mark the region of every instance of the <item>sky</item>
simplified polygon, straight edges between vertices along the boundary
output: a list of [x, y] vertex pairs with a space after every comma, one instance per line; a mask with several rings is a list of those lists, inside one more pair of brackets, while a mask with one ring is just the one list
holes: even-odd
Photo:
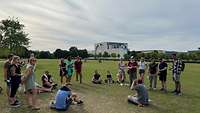
[[181, 51], [194, 50], [200, 47], [200, 7], [200, 0], [0, 0], [0, 20], [10, 17], [18, 17], [21, 23], [25, 24], [25, 31], [28, 33], [31, 40], [30, 49], [35, 50], [48, 50], [52, 52], [58, 48], [65, 49], [69, 49], [69, 47], [74, 46], [83, 49], [94, 50], [94, 43], [111, 41], [118, 42], [123, 42], [128, 43], [129, 50], [149, 50], [153, 49], [170, 50]]

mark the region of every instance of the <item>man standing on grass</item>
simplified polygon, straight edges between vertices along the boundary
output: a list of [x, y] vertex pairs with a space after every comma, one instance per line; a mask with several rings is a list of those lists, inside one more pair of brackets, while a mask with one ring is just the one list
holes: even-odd
[[160, 60], [159, 69], [159, 79], [161, 82], [162, 88], [159, 90], [162, 91], [167, 92], [166, 79], [167, 81], [167, 69], [168, 65], [167, 64], [164, 60], [164, 59], [161, 58]]
[[10, 70], [11, 64], [12, 59], [14, 55], [12, 54], [11, 53], [8, 57], [8, 61], [7, 59], [6, 62], [5, 61], [3, 69], [4, 71], [4, 79], [7, 85], [7, 90], [6, 88], [7, 92], [8, 100], [10, 100], [9, 95], [10, 97], [10, 85], [11, 87], [10, 82], [10, 75], [11, 77], [10, 73], [11, 74]]
[[79, 77], [77, 76], [80, 76], [80, 85], [82, 82], [82, 62], [80, 57], [78, 56], [76, 59], [75, 64], [74, 62], [76, 73], [76, 80], [77, 82]]
[[184, 63], [179, 59], [177, 59], [176, 54], [173, 54], [172, 57], [174, 61], [173, 60], [173, 65], [172, 69], [173, 79], [175, 83], [175, 89], [172, 93], [176, 94], [174, 95], [179, 95], [180, 97], [181, 93], [181, 81], [180, 83], [181, 71], [185, 70], [184, 69]]
[[128, 64], [128, 71], [130, 83], [130, 88], [131, 86], [133, 82], [133, 81], [137, 79], [137, 69], [138, 65], [137, 61], [132, 57], [134, 56], [132, 56]]
[[156, 90], [157, 84], [157, 76], [158, 68], [158, 64], [156, 63], [154, 59], [153, 59], [151, 63], [149, 65], [149, 77], [150, 85], [150, 89]]

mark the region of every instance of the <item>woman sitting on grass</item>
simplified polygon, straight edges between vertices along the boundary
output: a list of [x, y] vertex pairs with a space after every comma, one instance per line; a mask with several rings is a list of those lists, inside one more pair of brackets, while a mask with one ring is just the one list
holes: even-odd
[[78, 95], [72, 92], [70, 86], [72, 85], [70, 84], [66, 84], [66, 85], [60, 88], [57, 93], [55, 97], [55, 101], [54, 101], [50, 103], [50, 107], [51, 109], [55, 109], [60, 111], [64, 111], [68, 109], [71, 104], [82, 104], [83, 102], [84, 101], [80, 100], [78, 96], [76, 96]]
[[45, 89], [49, 89], [52, 90], [56, 88], [57, 84], [54, 83], [52, 77], [49, 73], [50, 72], [46, 71], [45, 72], [42, 77], [41, 79], [42, 81], [42, 85]]
[[137, 80], [134, 82], [133, 83], [131, 87], [131, 89], [136, 91], [137, 92], [134, 96], [130, 96], [129, 94], [128, 98], [128, 102], [132, 103], [139, 106], [140, 107], [144, 107], [144, 106], [149, 104], [149, 100], [147, 88], [143, 85], [143, 81], [141, 80]]
[[101, 76], [96, 69], [95, 72], [93, 76], [92, 81], [94, 84], [101, 84], [102, 83]]

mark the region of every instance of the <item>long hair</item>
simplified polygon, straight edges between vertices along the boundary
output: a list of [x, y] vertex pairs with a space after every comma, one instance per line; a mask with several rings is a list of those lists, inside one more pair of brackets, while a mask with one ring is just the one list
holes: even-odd
[[13, 56], [11, 63], [12, 64], [13, 64], [18, 60], [21, 58], [18, 56]]

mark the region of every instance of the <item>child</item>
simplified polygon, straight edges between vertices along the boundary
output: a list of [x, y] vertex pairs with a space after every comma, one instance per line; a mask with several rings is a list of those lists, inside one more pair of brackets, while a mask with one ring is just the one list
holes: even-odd
[[96, 69], [95, 72], [93, 76], [92, 81], [94, 84], [101, 84], [102, 83], [101, 76]]
[[49, 73], [50, 72], [46, 71], [45, 72], [42, 77], [42, 79], [41, 77], [43, 87], [49, 89], [55, 89], [57, 85], [57, 84], [54, 83], [52, 77]]
[[114, 83], [113, 78], [112, 80], [112, 75], [110, 71], [107, 71], [107, 80], [106, 78], [105, 83], [111, 84]]
[[132, 103], [139, 106], [139, 107], [143, 107], [144, 105], [148, 105], [149, 103], [148, 93], [147, 88], [143, 85], [143, 81], [141, 80], [137, 80], [134, 82], [133, 83], [131, 87], [132, 91], [133, 89], [136, 90], [137, 93], [133, 96], [128, 96], [128, 102]]
[[119, 83], [123, 84], [124, 82], [124, 80], [123, 73], [120, 69], [117, 75], [117, 83]]
[[55, 101], [50, 103], [50, 108], [53, 109], [59, 110], [62, 111], [66, 111], [68, 109], [71, 104], [81, 104], [84, 102], [82, 101], [81, 101], [75, 93], [72, 93], [70, 86], [70, 84], [66, 84], [66, 85], [60, 88], [60, 91], [59, 89], [55, 97]]

